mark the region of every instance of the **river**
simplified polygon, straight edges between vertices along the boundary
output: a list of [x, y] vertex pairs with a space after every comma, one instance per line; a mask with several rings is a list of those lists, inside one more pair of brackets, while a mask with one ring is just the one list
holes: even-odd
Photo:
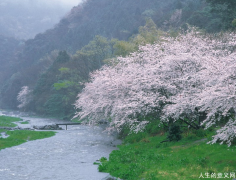
[[[103, 128], [95, 126], [95, 127], [79, 125], [75, 126], [68, 126], [68, 130], [58, 130], [55, 136], [48, 138], [27, 142], [18, 146], [4, 149], [0, 151], [0, 179], [3, 180], [101, 180], [108, 176], [108, 174], [98, 172], [97, 165], [93, 165], [94, 162], [102, 157], [108, 157], [110, 152], [116, 149], [113, 144], [121, 143], [113, 137], [103, 132]], [[57, 120], [41, 118], [21, 117], [25, 120], [29, 120], [30, 124], [19, 125], [23, 127], [31, 127], [34, 125], [46, 125], [55, 123], [59, 121]]]

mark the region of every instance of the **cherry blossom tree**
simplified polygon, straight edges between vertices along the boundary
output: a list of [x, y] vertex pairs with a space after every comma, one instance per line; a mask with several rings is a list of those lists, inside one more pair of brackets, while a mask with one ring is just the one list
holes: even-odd
[[[87, 117], [92, 124], [104, 118], [111, 119], [110, 125], [110, 129], [118, 129], [125, 124], [129, 124], [131, 129], [137, 131], [141, 130], [148, 121], [139, 121], [138, 116], [141, 115], [145, 118], [148, 114], [159, 114], [163, 123], [180, 120], [197, 129], [204, 125], [206, 129], [213, 125], [223, 117], [232, 116], [236, 112], [235, 99], [235, 79], [236, 64], [235, 59], [236, 35], [232, 33], [225, 33], [218, 37], [211, 35], [203, 35], [197, 31], [193, 30], [185, 34], [180, 34], [177, 38], [163, 37], [162, 40], [153, 45], [148, 45], [140, 47], [138, 52], [133, 53], [125, 58], [120, 57], [114, 60], [113, 65], [105, 66], [100, 70], [96, 71], [91, 74], [91, 81], [85, 85], [83, 92], [79, 94], [75, 106], [79, 110], [76, 115], [82, 119]], [[215, 143], [218, 139], [229, 144], [235, 136], [235, 128], [236, 124], [233, 116], [218, 133], [210, 143]], [[202, 123], [199, 119], [200, 113], [205, 113], [206, 117]]]
[[18, 108], [22, 108], [26, 106], [31, 100], [32, 98], [31, 99], [31, 94], [32, 90], [30, 90], [28, 86], [24, 86], [20, 89], [22, 90], [18, 93], [17, 99], [20, 103], [18, 106]]
[[[218, 140], [225, 142], [229, 145], [231, 145], [231, 141], [236, 137], [235, 131], [236, 127], [235, 116], [236, 109], [235, 102], [235, 72], [236, 68], [235, 51], [236, 44], [235, 42], [236, 34], [225, 33], [219, 39], [213, 39], [210, 37], [205, 38], [205, 44], [208, 50], [203, 54], [198, 53], [199, 59], [203, 59], [199, 65], [201, 67], [194, 72], [190, 70], [186, 78], [177, 79], [182, 81], [182, 85], [184, 85], [183, 91], [177, 95], [172, 97], [172, 103], [165, 106], [163, 110], [164, 114], [163, 118], [170, 117], [174, 117], [176, 120], [190, 114], [194, 114], [196, 116], [191, 116], [192, 120], [196, 122], [199, 117], [196, 112], [196, 108], [200, 112], [204, 112], [208, 115], [201, 124], [208, 128], [215, 124], [223, 118], [227, 118], [230, 119], [225, 126], [217, 131], [217, 134], [211, 142], [214, 143]], [[202, 49], [201, 52], [205, 52]]]

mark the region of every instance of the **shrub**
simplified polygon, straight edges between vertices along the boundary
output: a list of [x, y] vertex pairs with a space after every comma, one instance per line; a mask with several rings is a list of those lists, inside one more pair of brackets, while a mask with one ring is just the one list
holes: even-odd
[[180, 126], [176, 124], [174, 124], [170, 126], [169, 129], [168, 133], [167, 138], [169, 141], [177, 141], [181, 140], [182, 136], [181, 135], [182, 132]]

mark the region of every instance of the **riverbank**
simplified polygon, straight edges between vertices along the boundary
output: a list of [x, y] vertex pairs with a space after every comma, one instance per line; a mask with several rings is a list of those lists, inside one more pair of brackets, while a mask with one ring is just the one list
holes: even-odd
[[[24, 121], [20, 118], [4, 116], [0, 116], [0, 128], [1, 126], [0, 133], [0, 150], [3, 149], [10, 147], [16, 146], [29, 141], [40, 139], [42, 139], [54, 136], [56, 132], [48, 131], [37, 131], [27, 130], [23, 130], [18, 127], [19, 128], [14, 128], [18, 126], [17, 125], [16, 122], [24, 124], [28, 124], [28, 122], [26, 121]], [[12, 129], [16, 129], [14, 131], [10, 130]]]
[[135, 134], [128, 135], [124, 140], [122, 145], [118, 146], [119, 149], [112, 152], [109, 157], [109, 161], [104, 158], [99, 166], [99, 171], [109, 173], [113, 176], [128, 180], [168, 180], [172, 179], [181, 180], [191, 180], [207, 178], [228, 179], [232, 179], [236, 177], [236, 155], [235, 157], [236, 149], [235, 144], [230, 147], [226, 145], [215, 144], [211, 145], [207, 144], [211, 137], [215, 132], [213, 128], [206, 131], [202, 130], [196, 131], [191, 131], [182, 133], [182, 139], [177, 142], [164, 142], [167, 138], [167, 134], [162, 131], [152, 131], [148, 130]]

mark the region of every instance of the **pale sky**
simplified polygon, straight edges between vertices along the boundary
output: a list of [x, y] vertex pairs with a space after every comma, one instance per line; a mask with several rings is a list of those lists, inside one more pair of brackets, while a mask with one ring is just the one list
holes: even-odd
[[26, 39], [33, 38], [36, 34], [41, 33], [49, 29], [53, 28], [55, 24], [57, 24], [65, 15], [69, 13], [71, 9], [86, 0], [0, 0], [0, 35], [9, 36], [22, 39]]
[[41, 4], [50, 5], [55, 4], [60, 5], [64, 5], [68, 7], [71, 7], [76, 6], [83, 1], [86, 1], [84, 0], [0, 0], [0, 6], [8, 4], [23, 4], [21, 3], [28, 4]]

